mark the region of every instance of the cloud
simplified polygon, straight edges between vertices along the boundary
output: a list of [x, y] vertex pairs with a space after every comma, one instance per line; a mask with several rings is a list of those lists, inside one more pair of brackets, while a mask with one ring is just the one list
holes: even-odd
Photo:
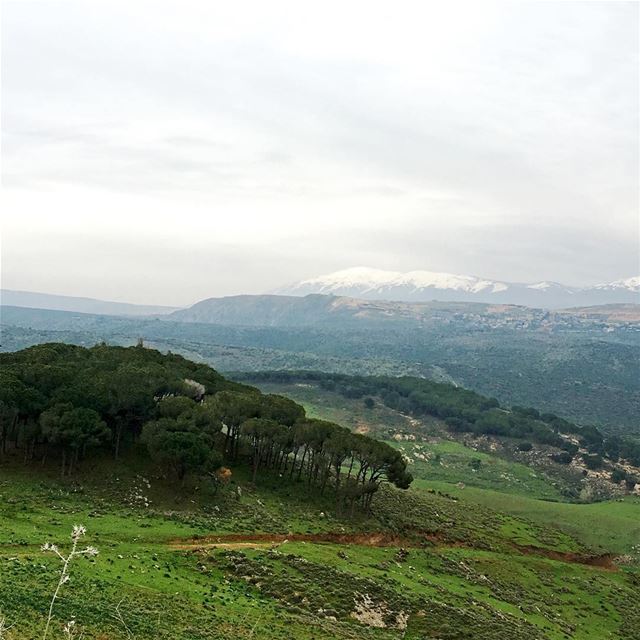
[[[131, 259], [129, 275], [112, 267], [110, 277], [130, 300], [149, 295], [149, 278], [169, 261], [177, 278], [196, 283], [203, 267], [221, 273], [218, 261], [191, 262], [184, 255], [224, 255], [234, 272], [211, 282], [207, 295], [274, 288], [286, 280], [361, 263], [387, 268], [425, 268], [472, 273], [509, 280], [553, 279], [582, 284], [631, 275], [638, 261], [638, 5], [633, 3], [395, 3], [324, 3], [315, 7], [298, 3], [56, 2], [7, 2], [3, 5], [3, 183], [10, 212], [4, 226], [4, 284], [29, 289], [57, 286], [58, 291], [100, 296], [101, 272], [88, 261], [81, 283], [73, 267], [81, 256], [74, 239], [83, 228], [83, 261], [108, 238], [115, 267], [119, 256], [147, 255], [144, 264]], [[48, 229], [64, 252], [42, 245], [60, 276], [42, 274], [45, 265], [32, 262], [24, 269], [29, 234], [37, 227]], [[157, 302], [175, 302], [179, 295], [162, 286], [153, 291]]]

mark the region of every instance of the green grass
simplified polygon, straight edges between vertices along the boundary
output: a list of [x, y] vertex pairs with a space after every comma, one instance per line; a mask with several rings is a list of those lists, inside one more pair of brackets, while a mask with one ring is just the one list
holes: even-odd
[[286, 384], [274, 383], [261, 383], [257, 385], [264, 393], [272, 393], [284, 395], [304, 406], [309, 417], [327, 420], [355, 429], [359, 427], [375, 433], [380, 432], [388, 435], [390, 431], [399, 430], [411, 430], [411, 426], [408, 418], [378, 402], [370, 409], [366, 408], [362, 399], [355, 399], [347, 398], [336, 392], [326, 390], [315, 384], [299, 383]]
[[[625, 578], [593, 576], [592, 572], [576, 565], [568, 566], [544, 559], [526, 557], [515, 563], [512, 555], [464, 549], [426, 550], [411, 550], [406, 561], [399, 564], [395, 559], [396, 549], [361, 549], [349, 547], [340, 550], [332, 546], [314, 546], [293, 544], [286, 548], [287, 553], [303, 556], [309, 561], [341, 571], [348, 567], [349, 572], [372, 580], [383, 576], [407, 593], [421, 592], [433, 598], [442, 597], [443, 591], [447, 594], [447, 601], [452, 604], [462, 604], [470, 597], [505, 614], [525, 621], [532, 620], [553, 638], [561, 638], [566, 630], [572, 628], [575, 638], [590, 637], [581, 628], [599, 629], [605, 634], [614, 633], [621, 621], [610, 607], [602, 608], [599, 600], [624, 587]], [[590, 579], [596, 583], [596, 588], [583, 589]], [[337, 554], [339, 550], [346, 554], [346, 559]], [[562, 624], [557, 624], [557, 617], [562, 615]], [[576, 606], [569, 606], [574, 598]]]
[[[388, 488], [376, 498], [372, 515], [348, 520], [336, 513], [331, 496], [321, 497], [298, 485], [292, 487], [276, 477], [266, 477], [256, 488], [250, 485], [246, 468], [234, 468], [234, 484], [215, 495], [205, 486], [178, 491], [143, 463], [114, 463], [104, 460], [74, 479], [59, 479], [54, 469], [35, 474], [13, 463], [0, 465], [0, 610], [14, 626], [8, 637], [18, 640], [39, 638], [60, 562], [38, 548], [47, 540], [66, 548], [71, 525], [80, 522], [88, 527], [86, 542], [100, 548], [96, 560], [78, 559], [55, 609], [52, 638], [61, 638], [61, 624], [75, 616], [87, 639], [116, 640], [132, 637], [139, 639], [205, 640], [229, 638], [302, 639], [349, 638], [536, 639], [637, 638], [640, 622], [633, 604], [639, 578], [637, 567], [629, 566], [616, 572], [573, 562], [563, 562], [545, 557], [546, 551], [586, 553], [594, 538], [592, 517], [602, 519], [602, 529], [636, 525], [611, 543], [610, 550], [627, 548], [637, 529], [637, 502], [582, 506], [528, 500], [516, 495], [511, 505], [504, 493], [470, 488], [459, 490], [447, 483], [400, 492]], [[294, 541], [270, 548], [185, 550], [175, 547], [175, 541], [208, 535], [269, 533], [302, 534], [385, 532], [409, 547], [406, 559], [398, 555], [398, 547]], [[408, 615], [406, 630], [366, 626], [350, 616], [364, 593], [384, 609], [387, 623]], [[560, 530], [545, 516], [537, 517], [532, 503], [557, 508]], [[591, 515], [583, 521], [572, 508], [586, 508]], [[540, 550], [528, 556], [517, 545], [530, 545]], [[242, 486], [241, 500], [235, 498], [234, 486]], [[570, 536], [564, 520], [574, 526]]]
[[[515, 494], [555, 500], [561, 500], [563, 496], [551, 479], [523, 464], [507, 460], [475, 450], [457, 442], [444, 440], [437, 442], [401, 442], [395, 444], [410, 461], [409, 469], [416, 479], [422, 480], [446, 482], [455, 484], [461, 482], [467, 485]], [[479, 461], [476, 467], [472, 466], [473, 461]]]
[[500, 512], [529, 520], [544, 526], [551, 526], [561, 530], [595, 549], [620, 554], [634, 554], [640, 556], [640, 497], [629, 496], [618, 500], [587, 504], [574, 504], [541, 500], [529, 497], [473, 487], [466, 487], [462, 489], [448, 483], [432, 481], [418, 481], [418, 486], [427, 487], [447, 492], [459, 498], [461, 502], [471, 505], [485, 505]]

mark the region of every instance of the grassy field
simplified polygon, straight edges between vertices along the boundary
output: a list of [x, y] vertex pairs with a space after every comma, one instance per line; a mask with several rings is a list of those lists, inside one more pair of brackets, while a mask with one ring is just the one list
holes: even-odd
[[607, 501], [588, 504], [575, 504], [547, 501], [521, 495], [508, 494], [502, 491], [495, 491], [470, 487], [462, 489], [448, 483], [428, 480], [417, 480], [416, 487], [424, 487], [447, 492], [458, 497], [460, 501], [474, 505], [486, 505], [495, 510], [547, 526], [555, 527], [581, 540], [592, 548], [619, 554], [633, 554], [640, 558], [640, 497], [630, 496], [613, 501]]
[[[190, 639], [254, 638], [315, 640], [334, 638], [549, 639], [638, 638], [640, 624], [635, 599], [640, 578], [637, 565], [616, 566], [600, 558], [601, 567], [589, 565], [595, 544], [615, 552], [630, 552], [638, 522], [638, 504], [632, 501], [599, 505], [572, 505], [542, 502], [496, 492], [421, 481], [407, 492], [385, 489], [375, 501], [372, 514], [348, 518], [335, 513], [333, 500], [308, 493], [304, 485], [290, 486], [274, 476], [253, 487], [244, 468], [234, 469], [234, 483], [214, 494], [210, 487], [191, 487], [178, 492], [146, 467], [104, 460], [73, 479], [60, 480], [53, 469], [34, 475], [15, 463], [0, 465], [0, 608], [11, 628], [6, 638], [23, 640], [41, 637], [46, 610], [59, 575], [60, 561], [39, 549], [48, 540], [68, 549], [68, 533], [75, 522], [87, 526], [86, 542], [101, 551], [95, 559], [78, 558], [55, 606], [50, 638], [62, 638], [62, 624], [74, 618], [87, 639], [159, 638]], [[607, 546], [606, 530], [623, 532]], [[541, 510], [545, 504], [556, 511], [555, 520]]]
[[562, 500], [563, 496], [553, 480], [525, 465], [481, 452], [454, 441], [442, 441], [420, 443], [408, 442], [395, 443], [410, 462], [410, 470], [416, 479], [445, 482], [455, 484], [461, 482], [467, 485], [494, 490], [517, 495], [534, 496], [541, 499]]

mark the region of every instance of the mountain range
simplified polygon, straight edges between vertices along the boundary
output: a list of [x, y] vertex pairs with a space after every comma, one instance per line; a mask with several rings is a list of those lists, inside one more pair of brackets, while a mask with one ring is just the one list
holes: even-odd
[[277, 289], [274, 293], [283, 295], [304, 296], [310, 294], [328, 294], [372, 300], [388, 300], [414, 302], [439, 301], [457, 301], [511, 304], [545, 308], [558, 308], [625, 303], [640, 303], [640, 276], [633, 277], [587, 287], [574, 287], [547, 281], [527, 284], [485, 279], [472, 276], [426, 271], [397, 272], [363, 267], [355, 267], [305, 280]]
[[168, 314], [177, 309], [177, 307], [138, 304], [108, 301], [90, 298], [59, 295], [43, 293], [2, 289], [0, 293], [0, 303], [4, 306], [12, 306], [26, 308], [67, 311], [96, 314], [130, 316], [143, 316]]
[[161, 316], [178, 321], [264, 326], [312, 324], [327, 312], [334, 318], [343, 320], [347, 317], [422, 316], [426, 310], [406, 307], [411, 303], [476, 303], [524, 306], [541, 309], [564, 309], [615, 304], [640, 304], [640, 280], [638, 276], [583, 288], [573, 287], [554, 282], [542, 282], [527, 284], [484, 279], [473, 276], [424, 271], [399, 272], [361, 267], [356, 267], [293, 283], [264, 295], [243, 295], [204, 299], [186, 308], [116, 302], [89, 298], [0, 289], [0, 305], [5, 306], [120, 316]]

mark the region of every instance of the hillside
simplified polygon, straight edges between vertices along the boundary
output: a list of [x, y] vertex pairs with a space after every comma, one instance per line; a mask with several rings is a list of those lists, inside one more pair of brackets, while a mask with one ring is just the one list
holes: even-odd
[[554, 415], [523, 407], [499, 407], [495, 400], [449, 385], [416, 378], [394, 378], [351, 376], [314, 372], [292, 372], [274, 371], [232, 375], [235, 379], [250, 382], [272, 393], [280, 393], [302, 404], [311, 415], [339, 421], [355, 430], [392, 443], [402, 451], [415, 478], [456, 483], [460, 481], [477, 487], [550, 499], [594, 500], [634, 493], [640, 495], [640, 440], [605, 436], [592, 427], [580, 427]]
[[[306, 410], [295, 402], [225, 378], [206, 366], [140, 347], [78, 347], [50, 344], [0, 356], [4, 444], [0, 456], [0, 619], [9, 640], [40, 638], [62, 565], [55, 552], [68, 553], [72, 526], [80, 524], [78, 550], [95, 547], [98, 553], [75, 558], [54, 605], [49, 638], [63, 637], [68, 621], [82, 638], [204, 640], [247, 638], [319, 640], [326, 639], [477, 639], [586, 640], [603, 631], [614, 640], [636, 639], [640, 624], [633, 598], [640, 576], [637, 544], [640, 500], [636, 497], [585, 505], [535, 500], [554, 486], [540, 477], [527, 498], [508, 481], [498, 497], [487, 489], [456, 486], [471, 467], [459, 463], [447, 479], [416, 463], [418, 440], [380, 438], [385, 431], [406, 432], [407, 417], [378, 400], [370, 410], [359, 397], [349, 398], [380, 419], [366, 434], [353, 422], [353, 407], [332, 414], [332, 402]], [[496, 405], [472, 393], [442, 384], [431, 389], [450, 410], [491, 412]], [[401, 452], [419, 476], [410, 488]], [[348, 396], [367, 379], [335, 379], [350, 382]], [[440, 428], [441, 419], [423, 419], [424, 429]], [[515, 463], [508, 464], [505, 471], [520, 474]], [[489, 454], [475, 453], [487, 467]], [[353, 429], [338, 428], [337, 419]]]
[[235, 296], [203, 300], [188, 308], [174, 311], [168, 319], [179, 321], [206, 323], [229, 326], [314, 327], [349, 328], [374, 326], [389, 327], [418, 328], [430, 323], [447, 322], [455, 318], [466, 317], [486, 318], [488, 322], [504, 319], [523, 321], [548, 317], [545, 311], [509, 305], [494, 306], [486, 304], [463, 302], [435, 302], [413, 303], [378, 300], [374, 301], [333, 295], [310, 294], [303, 297], [275, 295], [257, 295]]
[[[192, 363], [178, 355], [165, 355], [141, 346], [126, 348], [98, 345], [90, 349], [57, 343], [40, 345], [15, 353], [0, 355], [1, 451], [22, 450], [25, 464], [56, 457], [63, 475], [71, 475], [75, 467], [98, 452], [111, 451], [116, 460], [124, 449], [142, 441], [148, 454], [168, 476], [183, 483], [190, 475], [215, 477], [225, 461], [251, 460], [254, 482], [259, 472], [276, 471], [325, 489], [333, 472], [336, 504], [354, 509], [358, 503], [366, 507], [384, 480], [406, 489], [413, 479], [405, 472], [406, 464], [398, 452], [379, 441], [355, 435], [338, 424], [306, 418], [304, 408], [281, 396], [263, 395], [257, 389], [229, 381], [205, 365]], [[341, 475], [342, 464], [350, 465], [347, 477]]]
[[211, 298], [197, 303], [186, 309], [174, 311], [170, 316], [170, 320], [192, 322], [209, 323], [222, 325], [257, 326], [308, 326], [333, 320], [337, 322], [348, 320], [354, 312], [340, 301], [330, 296], [310, 296], [299, 298], [291, 296], [259, 295], [243, 295], [221, 298]]
[[370, 300], [331, 295], [309, 294], [303, 297], [276, 295], [249, 295], [207, 299], [172, 313], [166, 318], [171, 320], [231, 326], [309, 327], [348, 328], [373, 326], [408, 329], [423, 328], [434, 325], [467, 323], [487, 328], [510, 327], [520, 329], [551, 331], [566, 328], [598, 328], [640, 325], [640, 304], [613, 304], [552, 311], [510, 304], [495, 304], [458, 301], [400, 302], [385, 300]]
[[[142, 336], [149, 345], [213, 365], [220, 370], [308, 369], [377, 375], [410, 375], [448, 381], [497, 398], [505, 404], [531, 405], [575, 421], [597, 424], [612, 433], [640, 433], [640, 333], [633, 309], [624, 311], [624, 318], [616, 319], [616, 307], [595, 308], [593, 314], [551, 313], [523, 308], [458, 303], [424, 304], [424, 317], [390, 315], [379, 302], [368, 302], [374, 321], [363, 319], [349, 307], [342, 313], [327, 314], [329, 318], [348, 318], [347, 322], [322, 321], [323, 313], [310, 310], [311, 326], [249, 326], [139, 319], [3, 306], [1, 310], [2, 351], [11, 351], [42, 342], [61, 341], [89, 346], [104, 340], [114, 344], [133, 345]], [[266, 312], [255, 308], [258, 322], [266, 322]], [[322, 297], [321, 304], [345, 299]], [[309, 304], [308, 299], [298, 298], [300, 304]], [[257, 322], [248, 316], [242, 322]], [[259, 298], [249, 297], [251, 305]]]
[[593, 515], [580, 505], [578, 514], [554, 515], [553, 522], [570, 518], [574, 534], [565, 533], [552, 524], [500, 512], [501, 506], [481, 506], [470, 494], [411, 489], [400, 502], [394, 493], [379, 494], [368, 517], [348, 521], [336, 516], [331, 503], [301, 488], [291, 495], [275, 480], [253, 486], [241, 469], [234, 468], [232, 484], [214, 494], [204, 489], [182, 495], [146, 466], [125, 461], [97, 465], [83, 473], [81, 482], [70, 482], [41, 471], [35, 476], [17, 466], [2, 465], [0, 528], [0, 601], [10, 640], [41, 638], [45, 612], [59, 576], [60, 562], [39, 548], [47, 540], [66, 552], [72, 525], [80, 523], [88, 527], [82, 543], [98, 547], [99, 555], [72, 563], [70, 583], [64, 585], [54, 610], [51, 638], [62, 637], [61, 628], [71, 617], [85, 638], [200, 640], [255, 638], [274, 640], [398, 639], [436, 637], [446, 640], [478, 639], [589, 640], [604, 631], [614, 640], [635, 640], [640, 626], [635, 603], [638, 574], [631, 555], [618, 567], [605, 552], [608, 537], [593, 538], [592, 519], [607, 531], [632, 531], [640, 502], [602, 503]]

